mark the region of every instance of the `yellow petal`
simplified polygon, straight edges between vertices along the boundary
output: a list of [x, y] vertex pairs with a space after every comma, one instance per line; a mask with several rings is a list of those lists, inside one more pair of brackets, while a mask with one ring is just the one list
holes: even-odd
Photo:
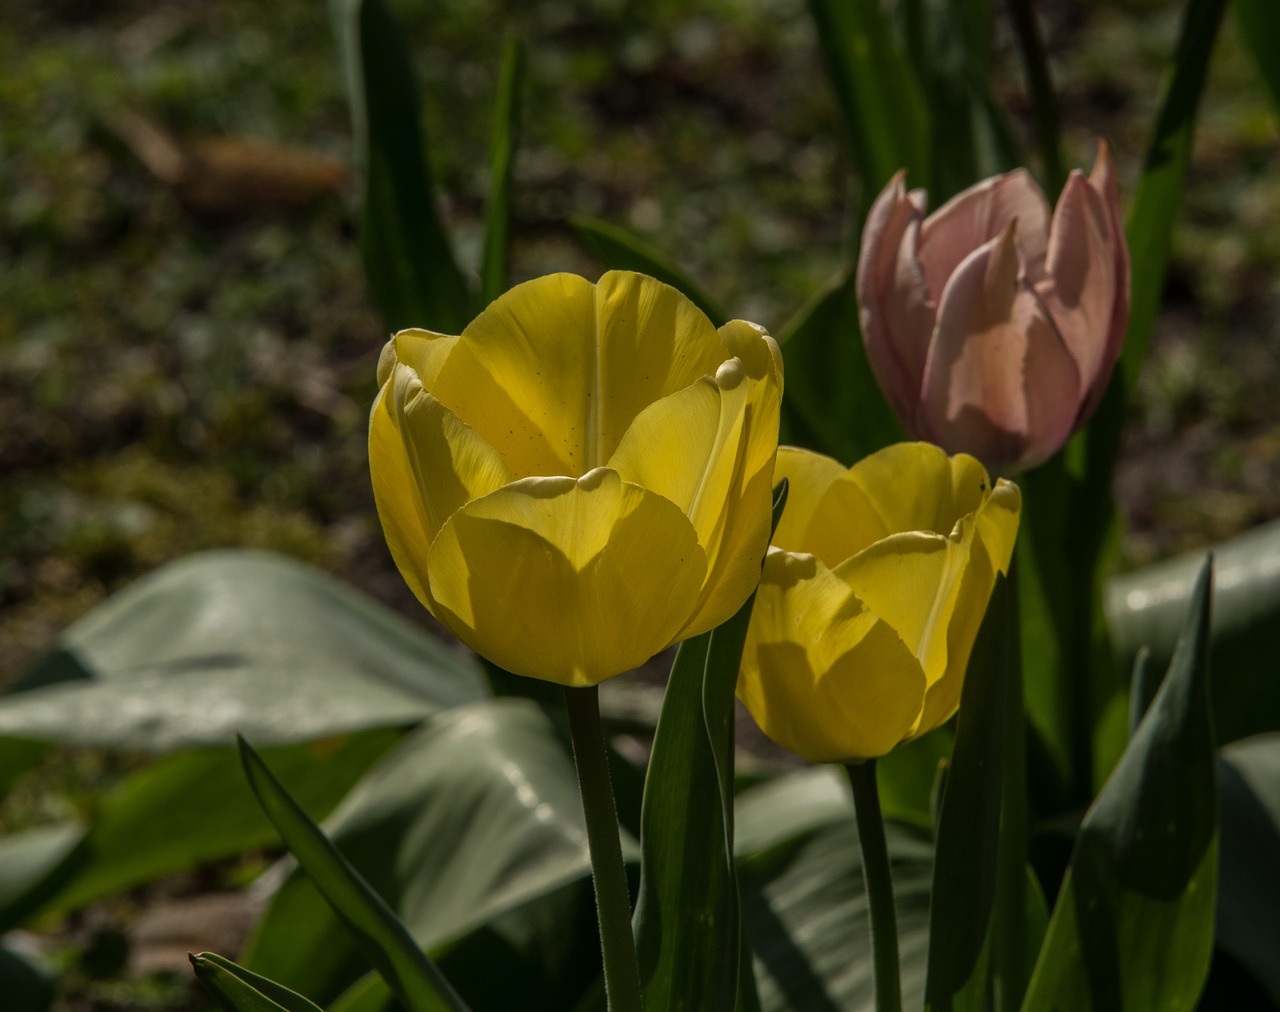
[[594, 286], [578, 276], [562, 274], [539, 278], [511, 289], [468, 326], [441, 370], [432, 392], [499, 451], [515, 475], [580, 475], [607, 461], [637, 414], [652, 401], [675, 392], [717, 367], [729, 355], [710, 323], [698, 309], [676, 290], [641, 275], [612, 271]]
[[384, 347], [379, 359], [377, 375], [380, 387], [386, 384], [396, 363], [404, 364], [415, 371], [424, 385], [430, 390], [435, 383], [441, 367], [459, 338], [419, 329], [406, 329], [396, 333]]
[[462, 507], [447, 522], [432, 545], [429, 558], [430, 585], [439, 617], [462, 641], [507, 670], [568, 685], [590, 685], [635, 667], [671, 643], [690, 613], [703, 582], [707, 564], [688, 518], [669, 500], [620, 479], [613, 469], [599, 468], [578, 479], [550, 477], [522, 479]]
[[949, 666], [948, 633], [973, 543], [973, 521], [965, 520], [956, 536], [946, 537], [931, 533], [913, 532], [894, 535], [876, 543], [835, 569], [835, 575], [844, 580], [869, 610], [895, 630], [923, 668], [929, 686], [950, 675], [963, 679], [963, 669], [954, 672]]
[[808, 450], [782, 445], [778, 450], [774, 472], [774, 483], [786, 477], [789, 484], [788, 498], [773, 540], [774, 546], [791, 551], [817, 553], [820, 546], [810, 542], [806, 536], [815, 512], [831, 485], [845, 474], [846, 468], [834, 459]]
[[399, 428], [390, 383], [381, 388], [371, 413], [368, 448], [372, 483], [377, 511], [391, 555], [408, 586], [423, 605], [432, 611], [427, 585], [427, 551], [431, 542], [425, 509]]
[[460, 420], [425, 389], [414, 372], [405, 365], [398, 365], [393, 374], [392, 398], [399, 432], [406, 445], [409, 462], [423, 508], [428, 541], [433, 540], [450, 516], [466, 503], [494, 491], [513, 480], [497, 451]]
[[909, 733], [920, 712], [926, 684], [919, 664], [895, 632], [863, 607], [847, 586], [814, 557], [772, 549], [766, 559], [744, 652], [738, 694], [768, 737], [814, 762], [874, 757], [886, 753]]

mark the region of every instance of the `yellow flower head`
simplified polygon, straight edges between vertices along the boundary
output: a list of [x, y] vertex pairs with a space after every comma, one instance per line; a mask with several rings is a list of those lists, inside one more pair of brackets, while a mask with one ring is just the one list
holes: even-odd
[[425, 607], [468, 646], [510, 671], [570, 685], [592, 685], [636, 666], [674, 642], [713, 628], [737, 611], [754, 587], [769, 538], [772, 470], [776, 449], [782, 377], [778, 345], [760, 327], [739, 320], [718, 329], [681, 293], [644, 275], [610, 271], [595, 285], [573, 274], [552, 275], [522, 284], [503, 295], [456, 337], [415, 330], [399, 331], [386, 346], [379, 364], [380, 391], [370, 416], [369, 453], [376, 503], [387, 542], [403, 577]]
[[775, 477], [790, 481], [787, 505], [765, 562], [743, 657], [738, 693], [766, 735], [807, 759], [823, 762], [877, 757], [943, 723], [956, 711], [968, 660], [998, 572], [1008, 571], [1022, 506], [1018, 487], [1001, 479], [992, 488], [982, 464], [964, 453], [952, 457], [925, 442], [890, 446], [847, 469], [828, 457], [789, 447], [779, 449]]

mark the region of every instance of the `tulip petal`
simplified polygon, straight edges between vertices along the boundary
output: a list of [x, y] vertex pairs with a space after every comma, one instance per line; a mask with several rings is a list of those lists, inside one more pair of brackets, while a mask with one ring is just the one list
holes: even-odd
[[1102, 364], [1081, 407], [1077, 425], [1081, 425], [1090, 417], [1104, 393], [1127, 330], [1130, 308], [1130, 258], [1121, 214], [1118, 188], [1110, 149], [1105, 141], [1100, 140], [1095, 164], [1089, 179], [1089, 184], [1099, 196], [1105, 209], [1114, 262], [1115, 294], [1111, 320], [1102, 355]]
[[428, 543], [433, 540], [450, 516], [469, 501], [480, 498], [510, 482], [512, 477], [495, 450], [425, 389], [414, 371], [405, 365], [398, 365], [393, 373], [392, 403], [400, 436], [403, 441], [423, 512]]
[[388, 547], [399, 571], [414, 595], [429, 611], [433, 611], [427, 587], [427, 550], [431, 542], [425, 510], [405, 445], [400, 433], [390, 384], [383, 384], [371, 411], [368, 448], [372, 483], [377, 511]]
[[905, 171], [899, 171], [873, 203], [863, 230], [856, 279], [856, 286], [863, 339], [872, 368], [892, 408], [905, 425], [910, 425], [919, 393], [929, 341], [934, 327], [935, 306], [917, 256], [920, 223], [923, 219], [924, 192], [905, 193]]
[[972, 520], [962, 520], [956, 536], [948, 537], [930, 533], [910, 532], [895, 534], [873, 545], [833, 570], [845, 582], [871, 612], [894, 629], [922, 666], [929, 687], [948, 674], [958, 680], [963, 678], [963, 669], [948, 668], [948, 632], [969, 558], [973, 537]]
[[459, 338], [420, 329], [406, 329], [396, 333], [384, 347], [380, 356], [377, 371], [377, 379], [380, 387], [387, 383], [396, 364], [401, 363], [412, 369], [428, 389], [432, 389], [437, 380], [440, 370]]
[[[820, 544], [809, 541], [808, 532], [814, 515], [831, 485], [846, 473], [846, 467], [832, 458], [809, 450], [788, 446], [779, 446], [774, 471], [774, 483], [785, 477], [789, 484], [786, 506], [773, 537], [773, 544], [779, 548], [790, 551], [814, 553], [825, 559], [832, 553], [823, 552]], [[841, 556], [837, 562], [848, 556]]]
[[464, 506], [449, 519], [431, 547], [427, 568], [439, 619], [466, 644], [509, 671], [569, 685], [590, 685], [637, 666], [672, 642], [694, 606], [706, 573], [706, 562], [690, 522], [676, 506], [659, 495], [622, 480], [614, 470], [599, 467], [580, 478], [524, 478]]
[[1024, 168], [1012, 172], [983, 181], [955, 196], [924, 221], [919, 246], [919, 257], [933, 299], [940, 304], [948, 279], [974, 250], [1005, 232], [1016, 221], [1019, 247], [1027, 276], [1033, 280], [1042, 274], [1050, 227], [1050, 210], [1043, 193]]
[[766, 558], [744, 653], [738, 694], [764, 732], [774, 741], [815, 762], [874, 757], [886, 753], [912, 730], [921, 706], [926, 683], [920, 667], [894, 630], [865, 609], [845, 584], [815, 557], [772, 549]]
[[710, 322], [683, 294], [649, 277], [611, 271], [595, 285], [568, 273], [539, 278], [511, 289], [469, 325], [440, 372], [432, 393], [497, 449], [514, 475], [580, 475], [607, 461], [641, 408], [690, 384], [729, 357]]
[[1076, 363], [1032, 290], [1021, 282], [1013, 225], [1000, 236], [974, 252], [960, 265], [947, 284], [928, 361], [917, 422], [918, 432], [949, 451], [964, 450], [977, 456], [993, 471], [1040, 462], [1061, 446], [1072, 431], [1082, 391]]

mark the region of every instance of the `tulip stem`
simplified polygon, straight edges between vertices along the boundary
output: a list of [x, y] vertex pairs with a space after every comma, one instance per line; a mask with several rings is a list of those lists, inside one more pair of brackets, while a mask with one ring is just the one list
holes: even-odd
[[598, 700], [598, 686], [585, 688], [565, 688], [565, 696], [574, 759], [584, 809], [601, 941], [608, 1012], [642, 1012], [639, 968], [631, 922], [630, 898], [621, 848], [615, 800], [609, 770]]
[[862, 856], [862, 865], [871, 923], [871, 943], [874, 972], [875, 1012], [901, 1012], [901, 1000], [898, 945], [892, 878], [877, 784], [875, 759], [845, 764], [854, 799], [856, 821]]

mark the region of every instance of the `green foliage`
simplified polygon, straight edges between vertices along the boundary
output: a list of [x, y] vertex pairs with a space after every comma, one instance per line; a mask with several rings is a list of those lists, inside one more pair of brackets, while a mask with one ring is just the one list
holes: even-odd
[[202, 953], [189, 956], [197, 976], [229, 1012], [320, 1012], [317, 1006], [293, 992], [248, 971], [233, 962], [213, 953]]

